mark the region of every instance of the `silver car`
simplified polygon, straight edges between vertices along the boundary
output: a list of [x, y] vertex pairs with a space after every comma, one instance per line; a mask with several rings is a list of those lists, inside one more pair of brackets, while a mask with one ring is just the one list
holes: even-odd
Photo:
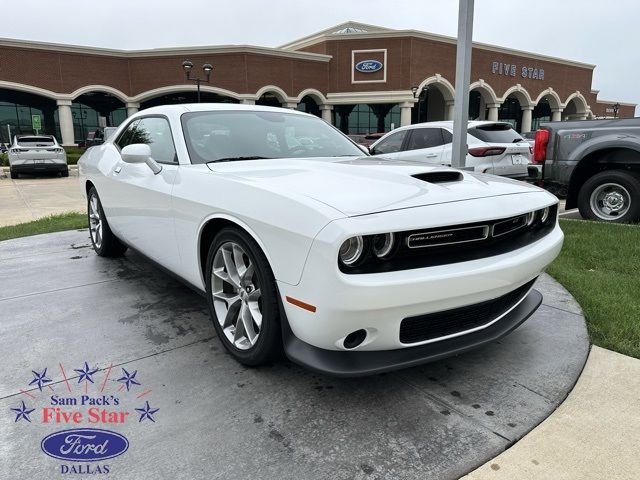
[[19, 135], [14, 137], [13, 143], [9, 149], [8, 155], [11, 177], [17, 179], [21, 173], [60, 173], [64, 178], [69, 175], [66, 152], [59, 144], [54, 136], [48, 135]]

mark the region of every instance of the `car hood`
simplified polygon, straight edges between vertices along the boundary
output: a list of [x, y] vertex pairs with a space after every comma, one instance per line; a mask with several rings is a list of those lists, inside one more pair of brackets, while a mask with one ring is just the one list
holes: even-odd
[[[417, 162], [368, 157], [352, 158], [307, 158], [254, 160], [207, 164], [212, 172], [233, 175], [237, 180], [254, 184], [259, 187], [283, 194], [291, 193], [305, 196], [330, 206], [347, 216], [355, 216], [386, 211], [496, 196], [529, 193], [541, 189], [525, 183], [491, 175], [485, 175], [436, 166], [431, 167]], [[461, 180], [439, 183], [417, 178], [434, 172], [460, 172]]]

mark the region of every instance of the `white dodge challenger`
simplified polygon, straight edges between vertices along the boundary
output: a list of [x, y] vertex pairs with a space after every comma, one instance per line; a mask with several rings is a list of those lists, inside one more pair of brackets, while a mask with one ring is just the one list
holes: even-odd
[[291, 360], [312, 369], [339, 376], [365, 375], [419, 364], [466, 351], [502, 337], [523, 323], [539, 306], [543, 297], [533, 287], [535, 280], [560, 251], [564, 236], [557, 222], [558, 200], [542, 189], [509, 179], [411, 162], [370, 157], [344, 135], [317, 117], [285, 109], [227, 104], [156, 106], [130, 117], [107, 142], [88, 150], [79, 161], [81, 187], [87, 199], [91, 239], [97, 255], [108, 257], [123, 255], [129, 246], [205, 295], [218, 337], [234, 358], [247, 365], [263, 364], [283, 350]]

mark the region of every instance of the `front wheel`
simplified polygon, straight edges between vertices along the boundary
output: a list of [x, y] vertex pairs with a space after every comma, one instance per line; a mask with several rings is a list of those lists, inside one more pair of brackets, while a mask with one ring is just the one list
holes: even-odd
[[637, 221], [640, 217], [640, 175], [634, 172], [617, 170], [609, 170], [597, 174], [587, 180], [581, 188], [578, 195], [578, 207], [583, 218], [610, 222], [623, 223]]
[[127, 246], [120, 242], [118, 238], [113, 233], [110, 228], [95, 187], [91, 187], [87, 195], [88, 203], [88, 220], [91, 240], [94, 250], [99, 256], [106, 257], [115, 257], [123, 255], [127, 249]]
[[274, 277], [266, 258], [257, 243], [245, 232], [237, 228], [225, 228], [216, 235], [211, 245], [207, 260], [206, 281], [208, 305], [214, 326], [221, 341], [232, 356], [241, 363], [252, 366], [262, 364], [276, 356], [281, 348], [280, 328], [276, 285]]

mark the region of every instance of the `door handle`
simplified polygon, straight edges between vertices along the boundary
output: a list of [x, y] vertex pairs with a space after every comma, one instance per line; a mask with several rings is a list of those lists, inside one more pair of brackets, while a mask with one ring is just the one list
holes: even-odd
[[427, 153], [426, 158], [433, 158], [438, 156], [439, 155], [435, 154], [431, 153], [433, 154], [428, 154]]

